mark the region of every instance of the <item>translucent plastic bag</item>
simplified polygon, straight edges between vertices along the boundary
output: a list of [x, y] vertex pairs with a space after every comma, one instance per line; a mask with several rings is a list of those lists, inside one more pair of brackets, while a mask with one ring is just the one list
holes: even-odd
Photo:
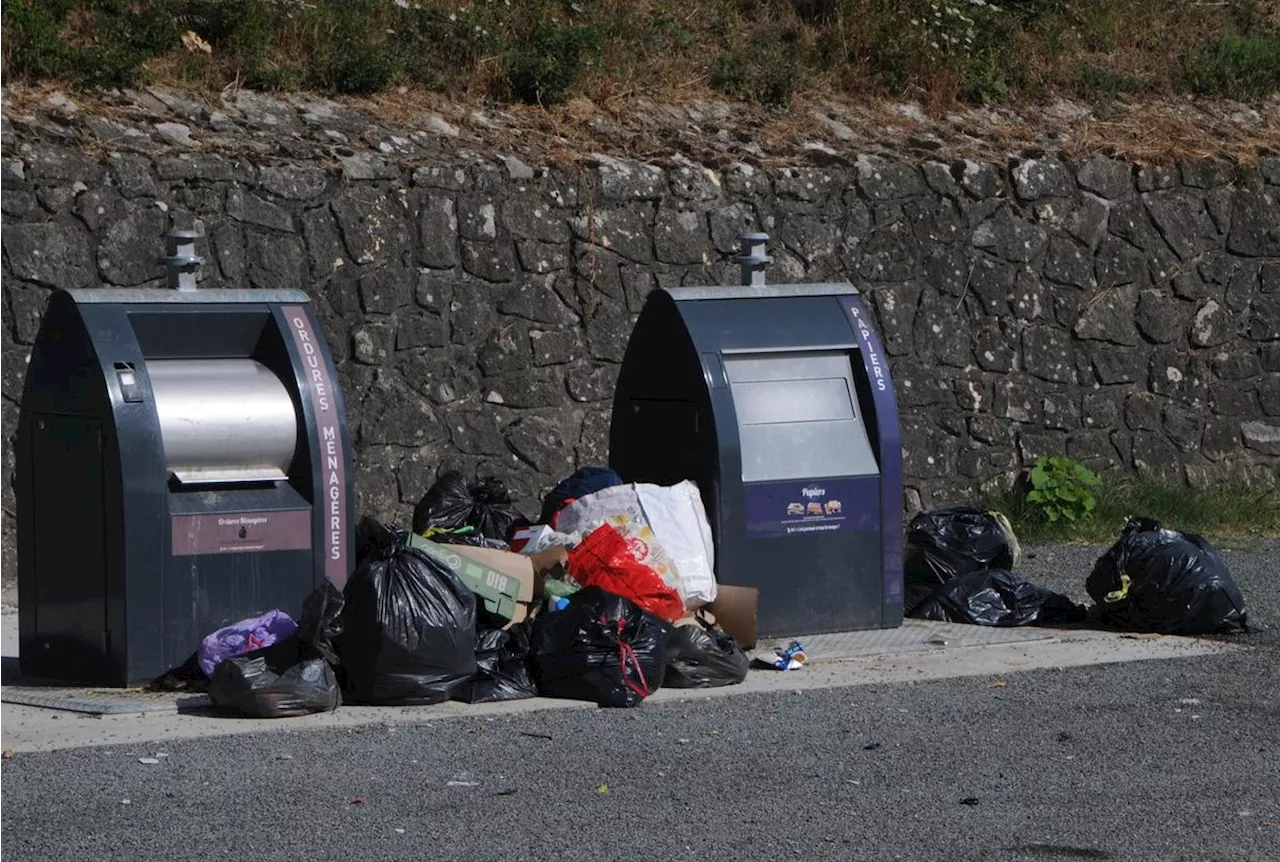
[[578, 499], [561, 510], [556, 522], [557, 531], [585, 535], [605, 524], [611, 525], [626, 538], [638, 560], [656, 572], [668, 584], [678, 591], [687, 609], [692, 610], [714, 601], [716, 593], [713, 541], [705, 510], [696, 483], [686, 481], [670, 487], [648, 484], [633, 484], [614, 486]]
[[612, 525], [606, 524], [596, 529], [576, 547], [568, 552], [569, 576], [582, 587], [596, 586], [633, 601], [643, 609], [672, 622], [684, 616], [684, 604], [677, 590], [670, 586], [649, 567], [638, 561], [630, 545]]
[[217, 630], [203, 639], [198, 649], [198, 661], [201, 669], [207, 677], [212, 677], [215, 669], [221, 661], [267, 647], [295, 632], [298, 628], [293, 619], [286, 613], [276, 608], [260, 616], [240, 621]]

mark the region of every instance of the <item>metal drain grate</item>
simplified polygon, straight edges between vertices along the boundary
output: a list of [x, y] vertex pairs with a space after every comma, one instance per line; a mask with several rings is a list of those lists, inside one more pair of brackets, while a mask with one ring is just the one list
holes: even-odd
[[42, 686], [5, 686], [0, 689], [0, 703], [40, 707], [96, 715], [159, 713], [172, 713], [211, 706], [207, 695], [123, 690], [107, 690]]
[[792, 639], [800, 639], [811, 661], [838, 660], [878, 655], [915, 652], [933, 652], [960, 648], [1056, 641], [1056, 637], [1048, 630], [989, 627], [924, 621], [907, 619], [899, 628], [811, 635], [798, 637], [762, 638], [755, 653], [768, 655], [776, 648], [785, 647]]

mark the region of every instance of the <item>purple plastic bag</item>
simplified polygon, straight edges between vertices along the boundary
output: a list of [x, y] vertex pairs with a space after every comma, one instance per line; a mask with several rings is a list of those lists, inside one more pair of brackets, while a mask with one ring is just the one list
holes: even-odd
[[221, 662], [270, 645], [297, 632], [297, 625], [289, 615], [276, 608], [261, 616], [244, 620], [218, 630], [204, 638], [198, 650], [198, 662], [205, 675], [211, 678], [217, 665]]

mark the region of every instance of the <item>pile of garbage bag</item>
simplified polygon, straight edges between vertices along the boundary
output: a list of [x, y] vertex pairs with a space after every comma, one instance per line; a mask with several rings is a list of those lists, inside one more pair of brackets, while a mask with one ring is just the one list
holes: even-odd
[[1244, 599], [1217, 550], [1202, 536], [1166, 529], [1160, 522], [1143, 516], [1129, 519], [1116, 543], [1098, 559], [1084, 586], [1094, 605], [1089, 608], [1020, 576], [1011, 569], [1018, 564], [1020, 549], [1009, 523], [1002, 515], [973, 508], [959, 507], [918, 514], [909, 526], [904, 557], [905, 615], [921, 619], [995, 626], [1066, 624], [1089, 621], [1131, 631], [1187, 635], [1226, 634], [1249, 631]]
[[1012, 570], [1020, 563], [1021, 550], [1010, 524], [1002, 514], [968, 507], [958, 507], [919, 513], [909, 524], [904, 552], [904, 611], [907, 616], [928, 620], [1002, 627], [1082, 622], [1086, 617], [1086, 609], [1062, 595], [1027, 580]]
[[667, 639], [667, 664], [663, 685], [674, 688], [700, 688], [721, 687], [740, 683], [746, 678], [751, 660], [732, 637], [703, 619], [696, 618], [691, 622], [673, 627]]
[[[332, 584], [327, 582], [310, 594], [303, 604], [301, 622], [291, 633], [267, 646], [248, 650], [222, 659], [211, 669], [210, 700], [224, 712], [247, 717], [264, 718], [288, 717], [336, 709], [341, 701], [341, 691], [334, 667], [338, 661], [333, 644], [340, 632], [344, 597]], [[248, 628], [243, 622], [236, 627]]]
[[460, 471], [443, 471], [415, 508], [411, 532], [367, 517], [359, 523], [355, 567], [342, 592], [327, 584], [305, 600], [299, 624], [279, 608], [221, 629], [207, 637], [190, 664], [209, 679], [214, 704], [230, 715], [280, 717], [336, 708], [338, 704], [425, 705], [451, 700], [476, 704], [543, 696], [585, 700], [607, 707], [634, 707], [664, 684], [684, 688], [732, 685], [744, 680], [749, 661], [741, 645], [716, 624], [712, 537], [697, 485], [687, 481], [671, 487], [624, 483], [611, 469], [588, 466], [558, 484], [544, 499], [541, 524], [531, 524], [516, 508], [503, 482], [493, 476], [469, 481]]
[[[305, 598], [297, 622], [280, 608], [219, 629], [205, 638], [188, 661], [156, 682], [164, 688], [193, 691], [206, 683], [213, 704], [230, 715], [279, 718], [335, 709], [339, 704], [428, 705], [449, 700], [477, 704], [544, 696], [589, 701], [603, 707], [635, 707], [660, 688], [706, 688], [740, 684], [753, 666], [797, 670], [808, 661], [798, 640], [771, 658], [746, 654], [755, 644], [755, 593], [746, 612], [729, 599], [737, 588], [717, 586], [711, 532], [698, 487], [690, 480], [669, 486], [625, 482], [608, 468], [586, 466], [547, 493], [536, 525], [519, 513], [501, 479], [444, 471], [415, 508], [412, 532], [367, 517], [359, 525], [356, 564], [342, 592], [327, 582]], [[917, 619], [996, 626], [1081, 623], [1090, 617], [1089, 609], [1016, 573], [1022, 553], [1008, 519], [997, 512], [955, 507], [919, 513], [908, 526], [904, 557], [905, 613]], [[1244, 601], [1218, 552], [1201, 536], [1168, 530], [1155, 520], [1134, 517], [1089, 574], [1085, 588], [1093, 601], [1092, 619], [1109, 626], [1169, 634], [1218, 634], [1249, 630]]]
[[528, 618], [520, 623], [508, 628], [497, 627], [485, 629], [478, 633], [476, 641], [476, 673], [469, 685], [463, 687], [455, 696], [456, 700], [472, 704], [499, 702], [537, 697], [538, 689], [533, 677], [532, 656], [532, 642], [533, 620]]
[[1067, 597], [1031, 582], [1011, 571], [1003, 569], [987, 569], [957, 576], [939, 587], [913, 609], [910, 616], [920, 619], [1001, 627], [1083, 622], [1088, 611]]

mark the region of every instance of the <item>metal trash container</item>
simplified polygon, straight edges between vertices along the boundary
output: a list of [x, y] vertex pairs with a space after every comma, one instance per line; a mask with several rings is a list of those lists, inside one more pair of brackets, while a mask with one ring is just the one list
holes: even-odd
[[901, 452], [896, 401], [886, 357], [859, 292], [848, 283], [765, 285], [765, 234], [743, 235], [742, 286], [673, 288], [651, 292], [633, 331], [618, 378], [610, 432], [610, 465], [627, 481], [671, 484], [690, 478], [700, 486], [714, 538], [718, 581], [760, 589], [758, 626], [763, 637], [896, 627], [902, 622], [902, 507]]
[[345, 410], [331, 357], [305, 293], [273, 290], [195, 290], [194, 234], [171, 234], [171, 289], [97, 289], [58, 291], [50, 299], [28, 367], [15, 447], [19, 583], [20, 667], [25, 675], [93, 685], [124, 686], [148, 681], [189, 658], [204, 636], [226, 624], [278, 607], [294, 614], [305, 596], [326, 576], [341, 588], [352, 564], [353, 467]]

